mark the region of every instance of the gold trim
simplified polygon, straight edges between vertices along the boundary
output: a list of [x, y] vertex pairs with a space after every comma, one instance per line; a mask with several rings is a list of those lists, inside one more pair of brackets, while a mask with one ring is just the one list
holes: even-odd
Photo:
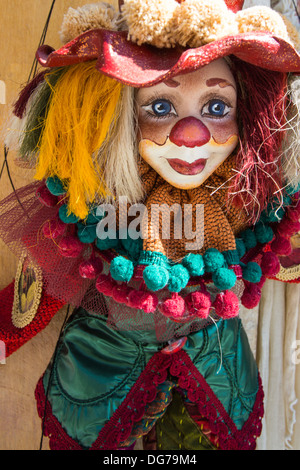
[[[42, 277], [42, 273], [41, 269], [37, 266], [30, 260], [26, 254], [23, 254], [20, 259], [18, 265], [15, 279], [14, 292], [14, 299], [12, 311], [12, 321], [13, 325], [17, 328], [23, 328], [32, 322], [37, 312], [41, 299], [43, 282]], [[19, 285], [23, 271], [23, 267], [26, 260], [29, 262], [28, 267], [32, 269], [34, 273], [35, 277], [35, 283], [33, 295], [33, 301], [30, 307], [26, 312], [22, 312], [20, 308], [20, 298]]]
[[285, 268], [281, 266], [279, 273], [276, 275], [276, 279], [278, 280], [287, 282], [288, 281], [293, 281], [300, 278], [300, 265], [299, 265], [288, 268]]

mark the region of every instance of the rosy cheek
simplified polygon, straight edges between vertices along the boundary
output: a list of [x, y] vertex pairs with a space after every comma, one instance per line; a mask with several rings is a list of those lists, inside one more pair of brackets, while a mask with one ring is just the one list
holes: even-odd
[[223, 122], [219, 122], [218, 120], [214, 120], [213, 122], [206, 123], [207, 126], [210, 132], [216, 143], [221, 144], [227, 142], [230, 137], [234, 135], [238, 135], [238, 127], [237, 123], [235, 119], [230, 119]]
[[139, 126], [139, 137], [138, 135], [139, 140], [143, 139], [147, 139], [152, 141], [159, 145], [163, 145], [166, 141], [168, 135], [169, 135], [172, 128], [174, 124], [167, 124], [163, 122], [154, 122], [149, 119], [144, 119], [140, 117], [138, 122]]

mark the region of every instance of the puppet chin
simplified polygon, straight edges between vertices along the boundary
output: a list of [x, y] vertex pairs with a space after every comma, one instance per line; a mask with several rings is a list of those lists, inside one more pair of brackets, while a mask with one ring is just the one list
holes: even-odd
[[141, 139], [139, 146], [139, 152], [142, 157], [162, 178], [175, 187], [182, 189], [192, 189], [201, 185], [225, 160], [234, 150], [238, 142], [238, 135], [233, 135], [224, 143], [218, 145], [212, 137], [207, 144], [200, 147], [189, 148], [184, 146], [178, 146], [172, 143], [168, 138], [164, 144], [160, 145], [148, 139]]

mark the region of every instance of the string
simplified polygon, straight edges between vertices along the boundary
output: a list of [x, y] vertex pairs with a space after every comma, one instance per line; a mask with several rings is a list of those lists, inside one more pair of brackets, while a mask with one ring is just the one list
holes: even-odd
[[43, 439], [44, 435], [44, 431], [46, 415], [46, 410], [48, 401], [48, 397], [53, 374], [55, 359], [56, 361], [56, 357], [59, 343], [64, 330], [68, 320], [70, 308], [70, 305], [68, 305], [67, 310], [59, 335], [55, 348], [53, 356], [52, 361], [49, 378], [48, 381], [46, 393], [45, 403], [42, 422], [42, 430], [40, 442], [39, 450], [42, 450]]
[[216, 322], [213, 318], [213, 317], [209, 315], [209, 318], [212, 320], [216, 327], [217, 334], [219, 346], [220, 352], [220, 364], [219, 368], [217, 372], [217, 376], [218, 375], [222, 367], [223, 359], [221, 343], [220, 338], [218, 326]]
[[300, 23], [300, 17], [297, 6], [295, 2], [295, 0], [292, 0], [292, 2], [294, 6], [296, 13], [299, 21]]

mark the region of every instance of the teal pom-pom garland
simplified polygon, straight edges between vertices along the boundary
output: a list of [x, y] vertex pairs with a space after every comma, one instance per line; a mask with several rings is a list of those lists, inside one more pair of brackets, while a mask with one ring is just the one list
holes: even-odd
[[130, 281], [133, 275], [134, 271], [134, 267], [132, 261], [121, 256], [116, 256], [112, 261], [110, 267], [110, 273], [113, 279], [117, 281], [128, 282]]
[[47, 178], [46, 183], [46, 185], [51, 194], [58, 196], [64, 195], [66, 192], [66, 190], [62, 181], [56, 176], [52, 177]]
[[235, 284], [237, 279], [235, 272], [233, 270], [223, 267], [221, 267], [214, 271], [212, 275], [212, 279], [216, 287], [221, 291], [228, 290], [234, 287]]
[[66, 224], [74, 224], [78, 222], [79, 220], [79, 218], [75, 215], [71, 213], [69, 213], [67, 204], [63, 204], [59, 209], [59, 216], [62, 222], [63, 222]]
[[165, 267], [161, 266], [151, 265], [147, 265], [149, 266], [146, 266], [143, 272], [143, 277], [146, 285], [149, 289], [153, 291], [157, 291], [162, 289], [168, 284], [169, 278], [169, 273], [167, 269]]
[[260, 282], [262, 275], [261, 267], [256, 263], [254, 262], [248, 262], [242, 269], [243, 275], [243, 279], [247, 281], [252, 283], [256, 283]]
[[188, 271], [190, 276], [201, 276], [205, 273], [205, 268], [204, 261], [202, 256], [203, 255], [190, 253], [183, 259], [182, 264]]
[[170, 292], [179, 292], [186, 287], [189, 281], [190, 276], [188, 270], [183, 266], [179, 264], [171, 267], [169, 271], [169, 277], [168, 288]]
[[96, 239], [97, 238], [96, 231], [96, 225], [87, 225], [80, 223], [77, 224], [78, 230], [77, 232], [79, 240], [83, 243], [88, 243], [86, 244], [93, 243]]
[[205, 271], [211, 273], [215, 272], [218, 269], [224, 267], [225, 263], [225, 259], [222, 253], [217, 250], [218, 249], [211, 248], [207, 250], [203, 256], [205, 267]]

